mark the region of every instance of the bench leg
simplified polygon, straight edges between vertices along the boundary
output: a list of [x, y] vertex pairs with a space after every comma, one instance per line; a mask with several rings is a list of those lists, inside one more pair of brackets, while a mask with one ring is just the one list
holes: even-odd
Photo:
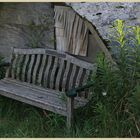
[[74, 98], [70, 97], [72, 98], [68, 97], [67, 100], [67, 128], [70, 130], [73, 124], [74, 116]]

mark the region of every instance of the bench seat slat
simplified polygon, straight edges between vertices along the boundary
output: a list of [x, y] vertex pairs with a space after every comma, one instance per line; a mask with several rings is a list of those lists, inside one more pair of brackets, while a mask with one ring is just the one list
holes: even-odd
[[54, 96], [51, 96], [52, 94], [48, 92], [45, 93], [45, 94], [39, 90], [34, 90], [34, 88], [30, 89], [25, 87], [25, 86], [14, 84], [16, 83], [11, 83], [4, 81], [0, 81], [0, 94], [3, 95], [2, 93], [7, 93], [6, 95], [4, 94], [4, 96], [8, 95], [7, 96], [18, 100], [20, 96], [21, 99], [23, 99], [19, 101], [24, 101], [28, 103], [28, 101], [31, 101], [33, 105], [37, 106], [36, 103], [38, 104], [42, 104], [44, 110], [45, 109], [52, 111], [56, 113], [56, 112], [63, 115], [66, 115], [66, 105], [64, 101], [59, 98], [54, 98]]
[[[36, 86], [32, 84], [29, 84], [25, 82], [21, 82], [16, 80], [13, 80], [9, 78], [6, 78], [0, 81], [0, 94], [7, 97], [10, 97], [17, 100], [33, 105], [37, 106], [38, 107], [52, 111], [56, 113], [56, 112], [60, 114], [65, 116], [66, 114], [66, 100], [62, 98], [66, 97], [63, 95], [66, 93], [64, 93], [49, 89], [45, 89], [41, 87]], [[84, 106], [87, 102], [88, 101], [83, 99], [77, 98], [75, 100], [75, 108], [77, 108], [81, 106]], [[41, 106], [39, 105], [40, 103], [41, 105]], [[28, 102], [29, 100], [29, 103]]]

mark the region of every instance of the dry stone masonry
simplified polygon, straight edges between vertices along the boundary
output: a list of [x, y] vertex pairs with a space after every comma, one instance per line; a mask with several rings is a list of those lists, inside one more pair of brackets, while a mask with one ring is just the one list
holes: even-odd
[[0, 3], [0, 54], [4, 56], [9, 58], [9, 56], [11, 53], [11, 47], [21, 47], [19, 48], [27, 47], [27, 44], [29, 44], [29, 39], [30, 39], [31, 42], [33, 40], [30, 38], [28, 38], [32, 35], [33, 35], [34, 39], [36, 34], [32, 33], [30, 28], [29, 25], [34, 24], [34, 26], [39, 26], [40, 24], [40, 20], [42, 17], [42, 15], [46, 16], [47, 18], [51, 23], [51, 25], [49, 22], [49, 29], [44, 32], [45, 36], [42, 38], [43, 48], [44, 46], [46, 47], [53, 48], [54, 46], [54, 38], [53, 40], [54, 34], [54, 29], [53, 16], [54, 16], [53, 12], [53, 8], [51, 8], [51, 3]]
[[89, 21], [94, 24], [97, 30], [98, 30], [100, 34], [104, 39], [108, 39], [108, 33], [110, 29], [110, 27], [114, 20], [119, 19], [120, 19], [124, 20], [127, 25], [140, 25], [140, 3], [132, 2], [123, 3], [121, 2], [100, 2], [92, 3], [85, 2], [81, 3], [67, 3], [67, 5], [71, 6], [78, 14], [85, 18]]

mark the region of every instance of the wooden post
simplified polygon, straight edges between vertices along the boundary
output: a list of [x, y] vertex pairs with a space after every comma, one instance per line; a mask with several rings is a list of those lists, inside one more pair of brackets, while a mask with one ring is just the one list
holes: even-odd
[[67, 128], [70, 130], [73, 125], [74, 115], [74, 97], [68, 97], [67, 100]]

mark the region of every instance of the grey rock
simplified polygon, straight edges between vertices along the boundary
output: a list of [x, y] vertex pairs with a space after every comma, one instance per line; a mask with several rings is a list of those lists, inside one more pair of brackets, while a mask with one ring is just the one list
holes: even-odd
[[0, 54], [6, 57], [9, 57], [10, 53], [11, 55], [12, 47], [21, 47], [19, 48], [27, 47], [27, 44], [29, 44], [29, 36], [34, 35], [34, 38], [36, 34], [34, 34], [30, 28], [30, 25], [33, 21], [35, 29], [39, 24], [40, 26], [43, 21], [42, 20], [42, 16], [46, 16], [47, 18], [48, 28], [49, 29], [44, 31], [44, 36], [41, 41], [43, 45], [40, 47], [45, 47], [54, 48], [54, 18], [53, 20], [54, 12], [52, 7], [51, 9], [51, 3], [0, 3]]
[[87, 2], [83, 3], [65, 3], [70, 6], [80, 15], [85, 18], [93, 24], [96, 28], [104, 40], [105, 39], [109, 39], [110, 26], [113, 24], [114, 20], [119, 19], [120, 19], [124, 20], [127, 25], [131, 25], [132, 26], [136, 25], [140, 25], [140, 3], [138, 2], [101, 2], [96, 2], [90, 3]]

